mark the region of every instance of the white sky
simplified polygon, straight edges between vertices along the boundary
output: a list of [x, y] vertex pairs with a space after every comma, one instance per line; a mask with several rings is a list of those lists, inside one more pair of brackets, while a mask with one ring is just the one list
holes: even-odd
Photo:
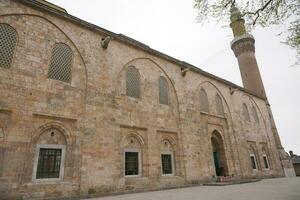
[[[193, 8], [194, 2], [193, 0], [98, 0], [49, 0], [49, 1], [66, 9], [68, 13], [89, 22], [116, 33], [121, 33], [148, 45], [152, 48], [199, 67], [204, 70], [242, 86], [238, 64], [236, 59], [230, 47], [230, 42], [233, 36], [229, 27], [224, 27], [224, 24], [217, 24], [211, 20], [203, 25], [195, 22], [196, 12]], [[280, 32], [287, 28], [274, 27], [269, 28], [258, 28], [252, 32], [256, 42], [256, 57], [267, 94], [270, 102], [281, 140], [286, 151], [291, 150], [300, 155], [300, 133], [298, 124], [300, 121], [300, 84], [300, 66], [291, 66], [296, 62], [295, 55], [295, 51], [281, 43], [284, 39], [277, 36]]]

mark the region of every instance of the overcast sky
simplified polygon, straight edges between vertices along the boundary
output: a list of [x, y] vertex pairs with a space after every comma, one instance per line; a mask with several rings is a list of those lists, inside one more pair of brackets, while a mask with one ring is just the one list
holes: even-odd
[[[102, 0], [51, 0], [49, 1], [66, 9], [68, 13], [89, 22], [116, 33], [121, 33], [135, 39], [148, 45], [152, 48], [194, 65], [204, 70], [242, 86], [240, 74], [237, 61], [230, 47], [230, 42], [232, 39], [231, 29], [213, 21], [202, 24], [196, 23], [196, 12], [193, 8], [194, 2], [192, 0]], [[291, 66], [296, 62], [295, 55], [295, 51], [281, 43], [284, 39], [276, 35], [287, 28], [272, 27], [270, 28], [256, 28], [252, 33], [256, 41], [256, 57], [267, 94], [270, 102], [281, 140], [286, 151], [292, 150], [296, 153], [300, 154], [300, 130], [298, 123], [300, 123], [300, 66]]]

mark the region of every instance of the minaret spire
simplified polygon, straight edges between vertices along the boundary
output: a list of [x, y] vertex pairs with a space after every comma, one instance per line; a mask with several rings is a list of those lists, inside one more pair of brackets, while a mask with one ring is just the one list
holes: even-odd
[[231, 47], [234, 53], [237, 58], [238, 62], [243, 83], [244, 88], [262, 97], [266, 98], [266, 94], [261, 77], [257, 63], [255, 55], [255, 41], [252, 35], [248, 34], [245, 27], [245, 22], [241, 13], [238, 8], [233, 5], [230, 11], [231, 12], [230, 19], [231, 21], [230, 26], [232, 29], [234, 37], [233, 41], [231, 43]]
[[233, 5], [230, 11], [231, 12], [230, 19], [231, 21], [230, 26], [233, 32], [234, 38], [231, 43], [231, 47], [234, 53], [237, 58], [239, 66], [244, 88], [247, 90], [252, 92], [266, 99], [266, 103], [269, 113], [272, 130], [275, 140], [278, 149], [283, 149], [273, 117], [271, 109], [267, 99], [265, 91], [262, 80], [257, 63], [255, 55], [255, 41], [253, 36], [248, 33], [245, 27], [245, 21], [241, 13], [238, 8]]

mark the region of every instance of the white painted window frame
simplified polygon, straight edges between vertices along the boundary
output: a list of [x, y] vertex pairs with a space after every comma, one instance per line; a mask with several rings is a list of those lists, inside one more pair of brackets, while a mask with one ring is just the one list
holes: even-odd
[[[251, 167], [253, 171], [258, 171], [258, 167], [256, 158], [255, 154], [250, 154], [250, 157]], [[252, 164], [251, 156], [252, 157], [254, 157], [254, 160], [256, 168], [257, 169], [253, 169]]]
[[175, 164], [174, 159], [174, 152], [170, 151], [163, 151], [162, 150], [161, 155], [166, 155], [164, 154], [169, 155], [171, 155], [171, 161], [172, 169], [172, 173], [170, 174], [164, 174], [163, 171], [162, 160], [160, 155], [161, 171], [162, 176], [174, 176], [175, 174], [175, 167], [174, 162]]
[[[136, 177], [141, 177], [142, 175], [142, 166], [141, 151], [140, 149], [132, 148], [127, 148], [125, 149], [124, 150], [123, 158], [124, 168], [124, 176], [125, 178]], [[126, 162], [125, 155], [126, 157], [126, 152], [137, 152], [138, 154], [138, 175], [126, 175], [126, 165], [125, 160]]]
[[[61, 181], [63, 180], [64, 172], [65, 160], [65, 156], [66, 146], [64, 145], [46, 144], [37, 144], [35, 152], [34, 163], [32, 177], [32, 182], [38, 183], [41, 182], [54, 182]], [[62, 150], [61, 157], [60, 170], [59, 174], [59, 178], [41, 178], [37, 179], [36, 176], [38, 164], [39, 157], [40, 151], [41, 148], [56, 149], [60, 149]]]
[[267, 163], [268, 167], [266, 168], [265, 166], [265, 162], [264, 165], [264, 169], [269, 170], [270, 170], [270, 166], [268, 156], [265, 154], [262, 155], [263, 159], [263, 163], [264, 161], [264, 158], [266, 158]]

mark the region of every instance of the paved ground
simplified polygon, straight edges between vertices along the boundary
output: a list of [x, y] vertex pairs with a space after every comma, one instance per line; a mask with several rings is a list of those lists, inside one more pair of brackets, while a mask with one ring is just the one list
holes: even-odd
[[106, 197], [89, 199], [90, 200], [300, 200], [300, 177], [295, 178], [287, 178], [267, 179], [257, 182], [244, 184], [224, 186], [201, 186], [178, 189], [166, 190], [161, 191], [140, 193]]

